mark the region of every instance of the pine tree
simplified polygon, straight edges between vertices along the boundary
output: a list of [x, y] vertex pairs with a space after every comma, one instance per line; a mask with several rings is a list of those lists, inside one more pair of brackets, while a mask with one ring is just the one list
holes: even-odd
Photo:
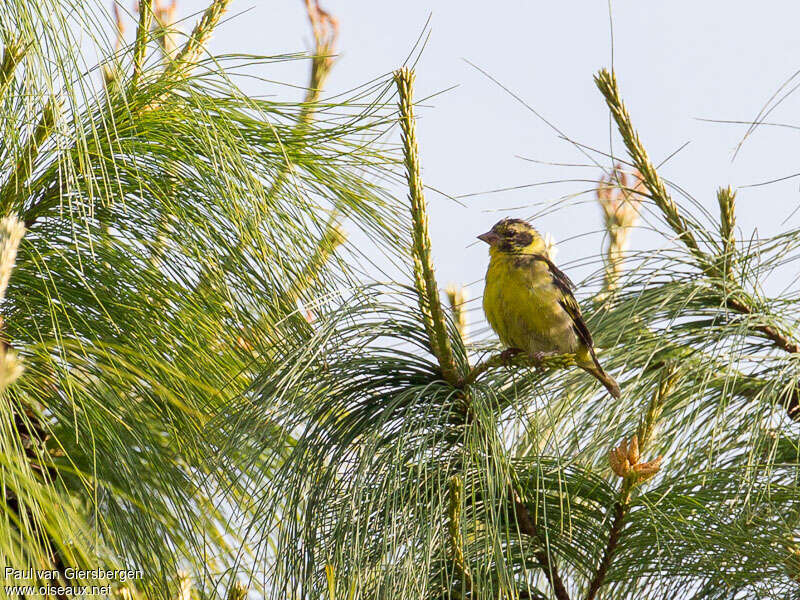
[[[760, 289], [763, 279], [777, 266], [795, 260], [798, 230], [756, 242], [743, 240], [735, 224], [735, 191], [719, 189], [717, 219], [677, 202], [645, 152], [611, 72], [601, 71], [595, 79], [628, 152], [628, 176], [618, 165], [598, 183], [597, 196], [607, 228], [606, 269], [580, 287], [596, 291], [581, 302], [605, 364], [621, 384], [623, 396], [614, 401], [567, 356], [507, 358], [498, 347], [465, 339], [463, 311], [443, 309], [432, 261], [413, 110], [413, 73], [403, 68], [394, 74], [408, 190], [406, 230], [391, 251], [406, 264], [410, 283], [366, 281], [315, 325], [314, 342], [305, 348], [286, 348], [281, 359], [262, 371], [259, 405], [273, 405], [278, 424], [298, 435], [270, 478], [264, 480], [263, 537], [273, 545], [263, 560], [274, 598], [526, 598], [567, 600], [605, 598], [791, 598], [798, 593], [798, 391], [797, 291], [767, 298]], [[627, 236], [644, 209], [657, 214], [667, 250], [626, 255]], [[451, 306], [462, 306], [451, 290]]]
[[[800, 352], [795, 288], [769, 298], [761, 285], [772, 271], [795, 261], [800, 230], [755, 240], [737, 228], [734, 189], [718, 189], [719, 216], [708, 214], [660, 176], [632, 123], [613, 72], [598, 72], [596, 82], [628, 154], [599, 179], [596, 194], [607, 236], [596, 257], [604, 267], [582, 284], [581, 304], [605, 366], [622, 385], [622, 398], [612, 399], [568, 356], [508, 357], [494, 340], [468, 336], [468, 318], [480, 310], [455, 286], [444, 303], [434, 266], [415, 117], [413, 70], [405, 68], [345, 95], [325, 100], [322, 90], [334, 61], [337, 21], [314, 0], [306, 2], [314, 36], [309, 83], [301, 102], [249, 98], [236, 84], [249, 67], [302, 57], [209, 56], [205, 47], [231, 0], [212, 0], [188, 36], [182, 38], [167, 5], [141, 0], [132, 42], [124, 38], [123, 5], [110, 23], [104, 6], [68, 0], [11, 1], [0, 4], [0, 140], [0, 395], [0, 558], [6, 567], [54, 570], [62, 583], [103, 583], [80, 576], [68, 582], [67, 568], [142, 570], [142, 577], [113, 584], [115, 597], [178, 597], [378, 599], [794, 598], [800, 589], [800, 494], [797, 489]], [[664, 241], [660, 252], [627, 252], [628, 236], [646, 210]], [[405, 198], [387, 192], [400, 178], [409, 189]], [[393, 126], [400, 130], [399, 149], [385, 142]]]
[[[230, 522], [234, 515], [255, 519], [252, 482], [267, 474], [248, 451], [230, 449], [215, 422], [234, 407], [258, 376], [254, 365], [270, 364], [278, 348], [309, 343], [314, 331], [296, 303], [348, 284], [349, 278], [333, 258], [343, 242], [337, 215], [348, 214], [350, 228], [388, 237], [394, 215], [386, 197], [372, 181], [384, 159], [368, 142], [387, 128], [379, 90], [367, 88], [330, 103], [320, 102], [319, 91], [330, 56], [209, 56], [205, 46], [231, 1], [212, 0], [187, 37], [170, 28], [174, 53], [162, 44], [168, 23], [153, 20], [154, 5], [148, 0], [139, 1], [134, 38], [123, 39], [124, 5], [115, 6], [116, 22], [109, 22], [106, 3], [13, 0], [0, 5], [1, 62], [0, 67], [0, 201], [4, 218], [0, 227], [0, 286], [3, 290], [0, 433], [0, 563], [11, 568], [56, 571], [59, 585], [113, 585], [120, 593], [169, 598], [191, 592], [221, 593], [237, 579], [247, 584], [245, 530]], [[235, 83], [254, 63], [268, 70], [275, 61], [308, 60], [316, 84], [303, 101], [263, 100], [246, 96]], [[143, 575], [124, 582], [69, 575], [68, 568], [139, 569]], [[267, 416], [245, 430], [250, 443], [275, 440], [268, 453], [284, 452]], [[44, 584], [42, 576], [29, 581], [5, 579], [4, 584]]]

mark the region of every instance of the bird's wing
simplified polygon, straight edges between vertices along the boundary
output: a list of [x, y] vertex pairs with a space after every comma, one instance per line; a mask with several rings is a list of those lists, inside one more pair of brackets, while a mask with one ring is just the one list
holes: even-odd
[[539, 254], [533, 254], [533, 259], [546, 263], [554, 284], [562, 294], [562, 298], [559, 303], [573, 321], [573, 327], [580, 340], [592, 351], [593, 346], [593, 342], [591, 334], [583, 318], [578, 304], [572, 292], [575, 286], [569, 278], [546, 256]]

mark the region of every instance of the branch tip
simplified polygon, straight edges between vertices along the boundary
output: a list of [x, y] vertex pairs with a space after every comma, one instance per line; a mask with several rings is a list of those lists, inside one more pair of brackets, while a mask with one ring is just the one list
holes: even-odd
[[412, 222], [412, 256], [414, 271], [414, 281], [417, 293], [419, 306], [432, 351], [439, 363], [444, 379], [455, 385], [460, 385], [460, 378], [456, 368], [434, 271], [431, 253], [431, 243], [428, 228], [428, 217], [421, 176], [421, 168], [413, 108], [413, 94], [414, 72], [404, 66], [393, 73], [399, 96], [399, 115]]

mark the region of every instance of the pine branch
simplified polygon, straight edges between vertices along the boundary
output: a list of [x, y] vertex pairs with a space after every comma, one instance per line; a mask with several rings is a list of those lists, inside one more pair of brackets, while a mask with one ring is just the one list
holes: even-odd
[[468, 297], [465, 288], [453, 284], [449, 284], [446, 289], [446, 293], [454, 321], [459, 335], [461, 339], [462, 344], [468, 344], [468, 330], [469, 326], [467, 318], [467, 311], [465, 306]]
[[464, 379], [462, 385], [467, 386], [475, 383], [486, 371], [502, 367], [526, 367], [542, 369], [560, 369], [575, 366], [575, 356], [571, 354], [546, 355], [539, 357], [529, 355], [520, 351], [512, 352], [508, 350], [493, 355], [484, 361], [477, 364]]
[[431, 243], [428, 230], [428, 218], [421, 177], [421, 170], [413, 110], [413, 72], [405, 67], [394, 72], [394, 77], [399, 95], [399, 112], [412, 218], [412, 251], [415, 285], [417, 291], [420, 309], [433, 353], [438, 360], [444, 378], [452, 384], [459, 385], [459, 377], [456, 367], [448, 334], [431, 256]]
[[[318, 1], [306, 0], [307, 12], [315, 41], [315, 47], [313, 53], [308, 88], [299, 112], [293, 134], [297, 135], [305, 131], [313, 119], [325, 83], [330, 73], [334, 63], [333, 55], [338, 35], [338, 21], [331, 15], [319, 7]], [[281, 190], [291, 170], [292, 166], [288, 156], [284, 155], [284, 161], [272, 184], [266, 198], [271, 199]]]
[[[574, 365], [574, 354], [537, 357], [532, 357], [517, 350], [507, 350], [491, 357], [476, 366], [460, 384], [462, 390], [459, 396], [466, 404], [465, 413], [469, 423], [472, 419], [473, 411], [470, 401], [470, 387], [482, 374], [491, 369], [503, 366], [528, 366], [557, 368]], [[546, 548], [534, 552], [558, 600], [569, 600], [569, 595], [558, 571], [557, 566], [548, 556], [546, 539], [541, 536], [527, 508], [517, 491], [516, 483], [509, 483], [508, 488], [514, 513], [520, 532], [531, 537]], [[460, 478], [454, 477], [451, 481], [451, 514], [453, 510], [453, 481]], [[512, 481], [516, 482], [516, 475], [512, 473]], [[472, 583], [470, 577], [469, 584], [471, 589]], [[465, 578], [469, 574], [465, 572]]]
[[[19, 245], [25, 233], [25, 227], [14, 215], [3, 218], [0, 222], [0, 303], [5, 299], [8, 285], [15, 262]], [[22, 363], [11, 346], [10, 341], [5, 333], [5, 322], [0, 316], [0, 395], [19, 378], [23, 370]]]
[[[48, 436], [40, 415], [35, 411], [27, 408], [20, 410], [18, 403], [10, 403], [10, 410], [16, 431], [23, 435], [27, 435], [27, 442], [24, 446], [24, 454], [32, 470], [42, 471], [41, 456], [47, 452], [44, 444]], [[15, 215], [9, 215], [0, 220], [0, 302], [5, 301], [8, 284], [15, 264], [19, 246], [25, 233], [25, 227]], [[61, 582], [67, 581], [63, 574], [67, 563], [58, 547], [57, 541], [36, 518], [28, 506], [20, 501], [19, 497], [5, 492], [4, 502], [6, 510], [14, 514], [18, 522], [26, 522], [28, 526], [35, 530], [35, 536], [45, 542], [50, 551], [50, 567], [57, 572]], [[5, 321], [0, 317], [0, 397], [3, 397], [7, 389], [21, 376], [24, 369], [21, 361], [12, 347], [5, 330]], [[48, 466], [44, 471], [52, 482], [55, 476], [54, 470]], [[67, 598], [62, 594], [56, 594], [56, 598]]]
[[[720, 277], [729, 285], [733, 283], [700, 248], [686, 221], [680, 214], [677, 206], [666, 191], [666, 187], [649, 158], [633, 126], [628, 112], [621, 99], [615, 75], [603, 69], [595, 77], [595, 81], [606, 101], [630, 156], [642, 177], [642, 182], [648, 190], [652, 199], [661, 211], [670, 227], [698, 261], [704, 274], [711, 279], [713, 284], [718, 287]], [[750, 330], [760, 333], [781, 349], [792, 354], [800, 353], [800, 342], [793, 339], [791, 335], [771, 325], [752, 325]], [[753, 314], [752, 299], [742, 290], [736, 290], [735, 295], [722, 290], [725, 307], [748, 316]], [[725, 203], [721, 227], [725, 234], [725, 246], [731, 241], [734, 224], [734, 195], [725, 190], [721, 202]]]
[[298, 121], [302, 124], [310, 120], [314, 108], [319, 99], [321, 91], [334, 63], [333, 55], [335, 51], [335, 46], [338, 36], [338, 21], [329, 13], [319, 6], [319, 0], [306, 0], [307, 12], [315, 40], [315, 46], [309, 84], [304, 101], [301, 116]]
[[[307, 0], [308, 14], [316, 42], [311, 68], [308, 88], [291, 135], [299, 137], [306, 130], [313, 119], [316, 106], [323, 88], [334, 62], [331, 56], [338, 34], [338, 22], [329, 14]], [[314, 254], [301, 275], [293, 281], [288, 291], [289, 297], [296, 301], [301, 292], [308, 288], [337, 246], [344, 242], [346, 236], [334, 215], [330, 220]], [[267, 193], [263, 205], [270, 206], [282, 188], [291, 170], [291, 163], [288, 156], [284, 155], [284, 159]], [[222, 266], [223, 271], [230, 265], [230, 261], [239, 254], [245, 244], [245, 239], [239, 239], [234, 251], [229, 254]], [[207, 282], [210, 275], [206, 267], [199, 278], [198, 289]]]
[[[180, 53], [164, 72], [163, 76], [173, 84], [188, 76], [190, 69], [194, 66], [205, 44], [221, 18], [231, 0], [214, 0], [207, 9], [194, 29], [189, 39]], [[25, 215], [25, 226], [30, 229], [39, 217], [42, 211], [50, 207], [53, 203], [43, 200], [29, 207]], [[132, 117], [137, 113], [157, 109], [160, 103], [160, 99], [167, 95], [168, 91], [163, 91], [160, 96], [147, 103], [131, 107]], [[137, 39], [139, 33], [137, 29]]]
[[[509, 492], [512, 496], [515, 515], [520, 531], [546, 546], [546, 542], [540, 534], [534, 520], [532, 519], [526, 506], [513, 486], [509, 485]], [[570, 597], [556, 566], [550, 559], [546, 548], [544, 549], [535, 551], [534, 555], [540, 563], [545, 574], [552, 588], [557, 600], [569, 600]]]
[[[527, 366], [561, 368], [575, 364], [575, 358], [572, 354], [537, 357], [530, 356], [517, 350], [507, 350], [493, 356], [474, 367], [461, 383], [462, 391], [461, 397], [467, 402], [466, 415], [472, 414], [472, 408], [469, 403], [470, 393], [469, 387], [485, 372], [491, 369], [503, 366]], [[569, 600], [569, 595], [558, 571], [557, 566], [548, 556], [546, 539], [541, 536], [526, 506], [517, 491], [516, 476], [512, 474], [512, 482], [508, 486], [512, 507], [520, 532], [531, 537], [538, 543], [542, 544], [546, 548], [535, 551], [535, 557], [539, 562], [558, 600]]]
[[14, 73], [25, 53], [26, 49], [19, 40], [15, 38], [10, 38], [5, 45], [2, 60], [0, 63], [0, 100], [1, 102], [14, 77]]
[[454, 476], [450, 479], [448, 521], [449, 545], [449, 551], [451, 558], [457, 569], [461, 572], [466, 589], [471, 592], [473, 588], [471, 573], [465, 559], [463, 551], [463, 541], [461, 533], [461, 507], [463, 495], [463, 482], [460, 477]]
[[[17, 403], [10, 403], [10, 410], [16, 432], [23, 439], [24, 455], [31, 470], [41, 472], [46, 481], [53, 482], [57, 476], [56, 470], [50, 465], [45, 466], [46, 458], [49, 453], [45, 444], [49, 436], [40, 411], [28, 406], [21, 406]], [[15, 515], [18, 523], [25, 522], [37, 538], [42, 540], [48, 549], [50, 568], [58, 573], [58, 580], [62, 583], [69, 583], [64, 574], [67, 565], [75, 563], [71, 560], [66, 560], [63, 547], [59, 547], [58, 538], [54, 536], [32, 511], [30, 505], [23, 502], [13, 494], [6, 493], [4, 500], [6, 509]], [[14, 214], [0, 219], [0, 302], [5, 300], [9, 281], [16, 262], [18, 249], [26, 231], [22, 222]], [[5, 331], [5, 320], [0, 316], [0, 397], [3, 397], [7, 389], [22, 375], [24, 368]], [[56, 593], [55, 597], [60, 599], [68, 597], [63, 593]]]
[[732, 273], [732, 267], [734, 263], [735, 241], [735, 200], [736, 194], [730, 186], [726, 188], [720, 188], [717, 193], [717, 197], [720, 209], [720, 232], [723, 246], [721, 254], [723, 262], [723, 270], [726, 278], [730, 278]]
[[328, 261], [333, 253], [346, 239], [346, 235], [341, 226], [336, 215], [332, 215], [326, 225], [325, 230], [316, 247], [300, 274], [296, 277], [287, 291], [287, 296], [293, 300], [297, 300], [302, 292], [310, 288], [319, 279], [322, 269]]
[[[800, 342], [795, 340], [789, 335], [770, 325], [756, 325], [751, 328], [761, 333], [778, 347], [786, 352], [795, 354], [800, 353]], [[743, 314], [749, 315], [753, 314], [753, 310], [746, 304], [739, 299], [734, 297], [729, 297], [725, 299], [726, 307]]]
[[45, 142], [54, 129], [60, 104], [52, 97], [45, 106], [39, 122], [23, 147], [15, 168], [0, 193], [3, 211], [7, 212], [11, 209], [14, 202], [19, 196], [21, 191], [31, 174], [33, 166], [38, 156], [41, 145]]
[[603, 210], [604, 223], [608, 239], [605, 264], [605, 274], [602, 290], [595, 298], [595, 302], [599, 303], [615, 293], [619, 286], [619, 280], [623, 271], [623, 264], [628, 244], [628, 239], [631, 229], [636, 226], [639, 220], [639, 211], [642, 200], [641, 191], [641, 178], [638, 173], [633, 173], [636, 183], [630, 188], [628, 176], [618, 163], [609, 177], [600, 181], [596, 193], [598, 202]]
[[[720, 211], [720, 232], [723, 244], [722, 257], [724, 266], [722, 275], [729, 281], [731, 277], [735, 248], [735, 239], [734, 235], [735, 223], [735, 201], [736, 193], [730, 187], [719, 189], [717, 195]], [[800, 353], [800, 343], [792, 339], [789, 335], [770, 325], [757, 325], [752, 328], [759, 332], [772, 341], [780, 348], [789, 353]], [[726, 296], [725, 303], [728, 308], [744, 314], [753, 314], [752, 309], [748, 305], [741, 294]]]
[[214, 0], [208, 7], [190, 35], [188, 40], [172, 62], [167, 68], [165, 74], [173, 78], [188, 67], [194, 66], [208, 40], [232, 0]]
[[640, 174], [642, 183], [647, 189], [652, 199], [664, 215], [668, 224], [683, 242], [694, 256], [703, 264], [707, 263], [707, 258], [700, 248], [686, 221], [680, 214], [676, 205], [667, 191], [665, 185], [648, 156], [632, 124], [629, 113], [621, 99], [615, 75], [610, 73], [606, 69], [602, 69], [595, 77], [595, 82], [605, 99], [633, 162]]
[[617, 499], [611, 510], [611, 529], [599, 564], [589, 584], [585, 600], [594, 600], [603, 585], [621, 536], [630, 507], [631, 493], [635, 486], [653, 477], [660, 470], [661, 457], [644, 464], [639, 461], [640, 456], [649, 446], [656, 423], [662, 411], [664, 400], [674, 386], [677, 377], [672, 369], [665, 369], [658, 387], [650, 402], [636, 432], [628, 444], [624, 441], [610, 453], [609, 458], [613, 471], [623, 479]]
[[227, 600], [246, 600], [248, 596], [248, 588], [238, 581], [235, 581], [231, 586], [228, 591]]
[[139, 18], [136, 35], [133, 58], [134, 68], [131, 86], [136, 87], [143, 73], [143, 64], [147, 47], [153, 14], [152, 9], [152, 4], [153, 0], [139, 0]]

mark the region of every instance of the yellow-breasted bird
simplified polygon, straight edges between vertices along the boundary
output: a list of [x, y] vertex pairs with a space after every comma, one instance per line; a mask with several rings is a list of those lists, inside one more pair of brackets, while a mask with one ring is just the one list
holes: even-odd
[[490, 261], [486, 276], [483, 300], [483, 307], [488, 321], [503, 343], [511, 350], [523, 351], [537, 358], [549, 353], [574, 354], [577, 365], [597, 378], [615, 399], [620, 396], [620, 388], [616, 381], [602, 369], [594, 351], [591, 334], [581, 314], [579, 306], [572, 293], [574, 286], [566, 275], [547, 256], [544, 239], [530, 224], [523, 220], [506, 218], [500, 221], [478, 238], [490, 245]]

